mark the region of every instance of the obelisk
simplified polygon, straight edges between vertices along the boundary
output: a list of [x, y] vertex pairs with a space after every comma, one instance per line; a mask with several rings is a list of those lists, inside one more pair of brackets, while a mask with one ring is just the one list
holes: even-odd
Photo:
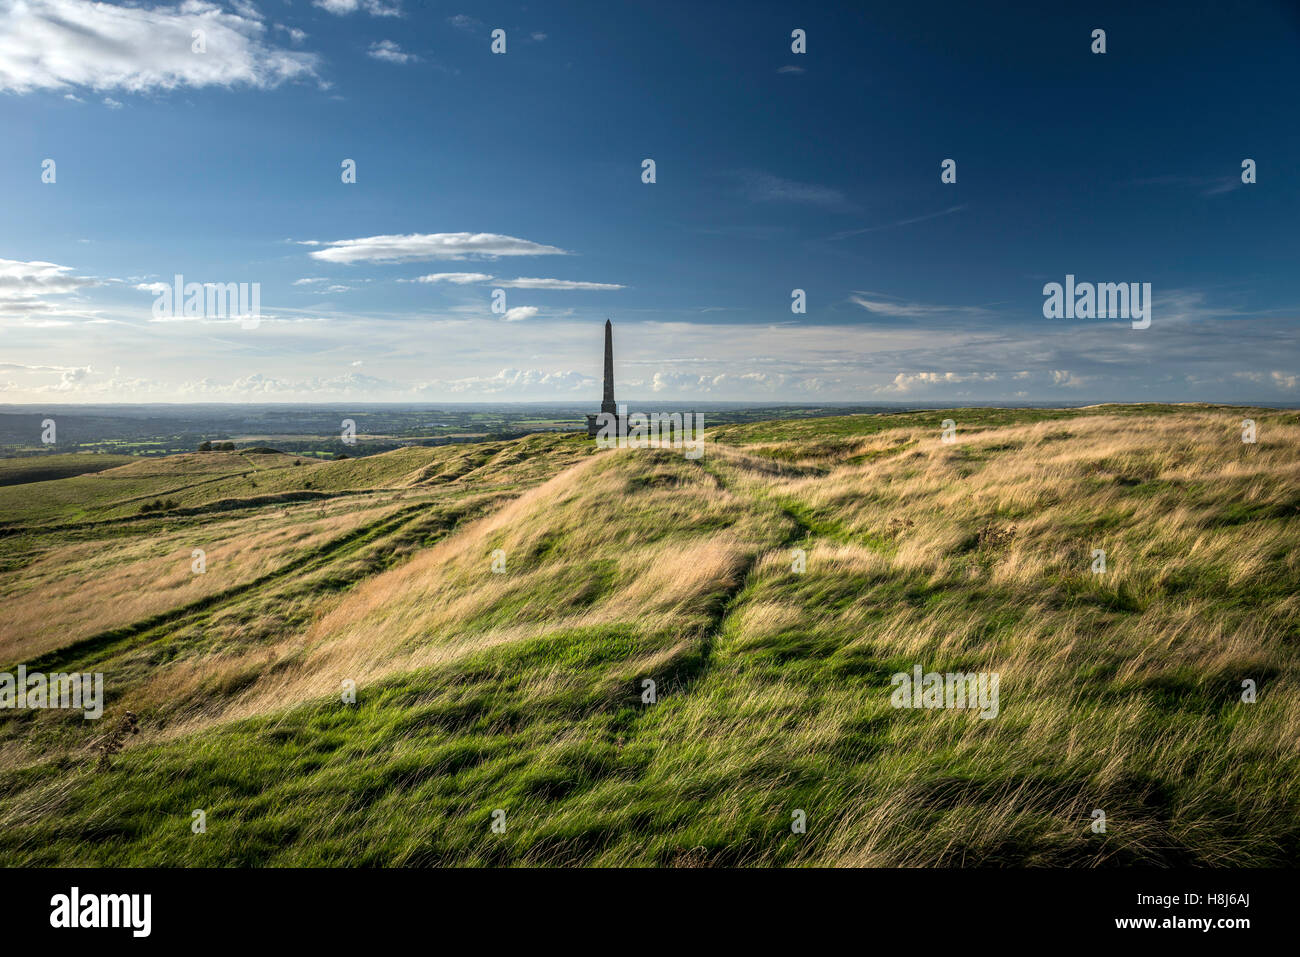
[[596, 437], [603, 424], [617, 433], [619, 426], [617, 407], [614, 396], [613, 365], [612, 332], [612, 323], [608, 318], [605, 324], [603, 386], [603, 396], [600, 415], [587, 414], [587, 437]]
[[618, 414], [614, 396], [613, 359], [612, 346], [612, 325], [609, 319], [606, 320], [604, 332], [604, 381], [603, 400], [601, 406], [601, 413]]

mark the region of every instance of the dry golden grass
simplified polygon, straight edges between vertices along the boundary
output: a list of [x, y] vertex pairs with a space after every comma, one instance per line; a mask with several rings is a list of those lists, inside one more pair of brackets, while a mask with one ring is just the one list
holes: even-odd
[[[722, 532], [680, 545], [669, 541], [618, 550], [617, 577], [599, 601], [571, 601], [581, 587], [585, 558], [609, 549], [623, 534], [615, 524], [581, 520], [622, 493], [627, 482], [616, 464], [598, 458], [579, 463], [399, 567], [365, 582], [347, 597], [324, 610], [310, 630], [258, 651], [262, 678], [219, 710], [184, 725], [187, 732], [212, 722], [260, 714], [336, 693], [344, 678], [368, 685], [388, 676], [448, 662], [505, 643], [528, 641], [558, 629], [597, 627], [623, 621], [632, 610], [666, 630], [685, 628], [699, 614], [694, 607], [704, 595], [734, 583], [748, 546], [732, 532]], [[653, 498], [663, 511], [695, 516], [739, 504], [709, 481], [694, 490], [688, 499], [662, 492]], [[545, 520], [557, 511], [557, 501], [571, 509], [565, 554], [543, 562], [531, 557], [553, 529]], [[465, 623], [488, 617], [498, 608], [511, 607], [515, 618], [495, 628], [465, 630]], [[504, 551], [507, 573], [492, 572], [493, 552]], [[248, 666], [240, 659], [227, 665], [238, 670]]]
[[[50, 548], [26, 566], [0, 576], [0, 599], [9, 609], [0, 633], [0, 658], [6, 661], [25, 661], [92, 634], [148, 618], [260, 578], [294, 557], [354, 528], [392, 513], [396, 507], [381, 499], [287, 506], [272, 524], [260, 515], [206, 522], [201, 525], [182, 524], [129, 537], [120, 534]], [[204, 573], [193, 571], [195, 548], [204, 551]]]
[[[856, 865], [1278, 863], [1300, 847], [1300, 426], [1293, 415], [1261, 415], [1260, 443], [1244, 446], [1231, 413], [1193, 408], [1136, 413], [1101, 409], [1048, 421], [962, 422], [956, 445], [939, 441], [938, 414], [892, 417], [881, 430], [800, 423], [789, 440], [774, 426], [750, 443], [735, 429], [694, 462], [667, 448], [547, 456], [501, 443], [459, 449], [404, 475], [442, 504], [482, 484], [538, 483], [344, 588], [304, 593], [291, 627], [244, 640], [238, 605], [212, 620], [223, 640], [179, 645], [175, 653], [113, 652], [133, 667], [115, 702], [145, 716], [142, 739], [123, 756], [143, 782], [168, 780], [197, 762], [222, 781], [289, 765], [303, 769], [268, 783], [292, 821], [292, 847], [263, 843], [259, 862], [328, 863], [355, 844], [375, 863], [829, 864]], [[0, 765], [49, 779], [23, 792], [0, 826], [40, 827], [57, 844], [77, 806], [112, 782], [70, 789], [47, 767], [86, 741], [31, 733], [0, 742]], [[890, 674], [922, 669], [998, 673], [1001, 711], [988, 721], [971, 711], [891, 709]], [[251, 564], [344, 530], [348, 520], [334, 512], [309, 525], [213, 523]], [[105, 574], [93, 606], [119, 603], [130, 621], [129, 595], [178, 544], [161, 536], [148, 551], [118, 553], [138, 569]], [[506, 803], [518, 825], [510, 844], [483, 845], [480, 813]], [[52, 589], [60, 582], [52, 554], [5, 579]], [[95, 566], [89, 547], [66, 544], [67, 582]], [[129, 847], [142, 860], [173, 859], [144, 837]], [[651, 708], [640, 701], [641, 680], [655, 678], [662, 698]], [[125, 784], [117, 796], [145, 815], [146, 798]], [[789, 832], [794, 808], [808, 813], [808, 835]], [[359, 705], [338, 701], [343, 680], [356, 681]], [[68, 588], [52, 614], [75, 623]], [[1105, 809], [1110, 831], [1092, 834], [1092, 810]], [[213, 840], [203, 854], [252, 852]], [[1244, 680], [1257, 683], [1258, 702], [1241, 701]], [[1092, 571], [1094, 549], [1105, 549], [1106, 572]]]

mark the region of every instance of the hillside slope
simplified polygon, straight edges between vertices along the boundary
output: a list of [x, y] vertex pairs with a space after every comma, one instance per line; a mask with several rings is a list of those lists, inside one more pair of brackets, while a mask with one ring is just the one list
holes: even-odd
[[[1084, 410], [965, 410], [775, 422], [715, 428], [700, 460], [670, 449], [598, 450], [579, 436], [548, 435], [299, 466], [230, 453], [181, 456], [50, 482], [0, 488], [1, 666], [104, 672], [109, 704], [99, 723], [60, 711], [0, 712], [0, 859], [6, 863], [358, 865], [389, 864], [1282, 864], [1300, 853], [1300, 414], [1191, 407], [1100, 407]], [[891, 675], [923, 671], [998, 673], [1001, 699], [996, 718], [969, 710], [892, 708]], [[98, 750], [130, 710], [141, 728], [101, 768]], [[1258, 421], [1259, 442], [1240, 442], [1242, 415]], [[140, 515], [136, 502], [173, 498], [166, 512]], [[193, 810], [206, 811], [207, 833], [191, 833]], [[940, 422], [957, 422], [956, 442], [941, 442]], [[205, 550], [207, 571], [191, 572], [192, 549]], [[1257, 684], [1258, 701], [1242, 702], [1244, 680]], [[1096, 809], [1106, 812], [1106, 832], [1091, 830]]]

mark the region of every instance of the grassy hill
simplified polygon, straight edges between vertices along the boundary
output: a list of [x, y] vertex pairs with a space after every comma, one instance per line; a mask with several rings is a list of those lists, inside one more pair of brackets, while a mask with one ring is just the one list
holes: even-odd
[[50, 454], [11, 458], [0, 458], [0, 486], [15, 485], [53, 480], [102, 471], [134, 462], [132, 456], [82, 453]]
[[[98, 723], [61, 711], [0, 711], [0, 860], [6, 863], [232, 865], [597, 864], [717, 865], [1284, 864], [1300, 854], [1300, 413], [1191, 406], [1108, 406], [1079, 410], [951, 410], [718, 426], [698, 461], [668, 449], [599, 450], [578, 435], [549, 434], [319, 463], [278, 454], [192, 453], [0, 488], [0, 669], [103, 671], [109, 706]], [[1000, 714], [987, 721], [971, 710], [892, 708], [891, 675], [922, 670], [1000, 674]], [[98, 756], [130, 711], [140, 726], [105, 763]], [[1258, 422], [1258, 443], [1241, 442], [1242, 417]], [[206, 811], [207, 833], [191, 833], [193, 810]], [[956, 442], [940, 441], [942, 420], [957, 422]], [[1241, 701], [1246, 679], [1259, 688], [1255, 704]], [[1094, 549], [1105, 549], [1106, 572], [1093, 573]], [[1094, 809], [1106, 812], [1106, 832], [1092, 832]], [[356, 682], [356, 704], [342, 701], [343, 682]], [[206, 571], [192, 571], [193, 549], [204, 551]], [[792, 832], [795, 811], [806, 814], [807, 833]], [[505, 833], [491, 830], [495, 810], [505, 811]]]

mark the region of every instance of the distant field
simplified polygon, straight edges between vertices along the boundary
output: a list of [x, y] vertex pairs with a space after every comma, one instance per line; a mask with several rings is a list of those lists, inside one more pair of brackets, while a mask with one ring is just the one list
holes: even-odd
[[[56, 711], [0, 711], [0, 860], [8, 864], [325, 865], [1288, 865], [1300, 857], [1300, 412], [1196, 406], [1102, 406], [1078, 410], [956, 409], [717, 425], [697, 461], [669, 449], [598, 450], [580, 435], [556, 433], [392, 452], [338, 461], [223, 451], [134, 460], [91, 474], [86, 456], [59, 456], [65, 476], [0, 486], [0, 667], [103, 672], [109, 701], [100, 722]], [[1000, 675], [1000, 713], [987, 721], [971, 710], [892, 708], [891, 677], [915, 669]], [[101, 769], [98, 750], [130, 710], [141, 727]], [[206, 810], [207, 834], [190, 833], [191, 810]], [[1258, 442], [1241, 442], [1242, 418], [1256, 420]], [[489, 829], [495, 809], [508, 816], [504, 835]]]

